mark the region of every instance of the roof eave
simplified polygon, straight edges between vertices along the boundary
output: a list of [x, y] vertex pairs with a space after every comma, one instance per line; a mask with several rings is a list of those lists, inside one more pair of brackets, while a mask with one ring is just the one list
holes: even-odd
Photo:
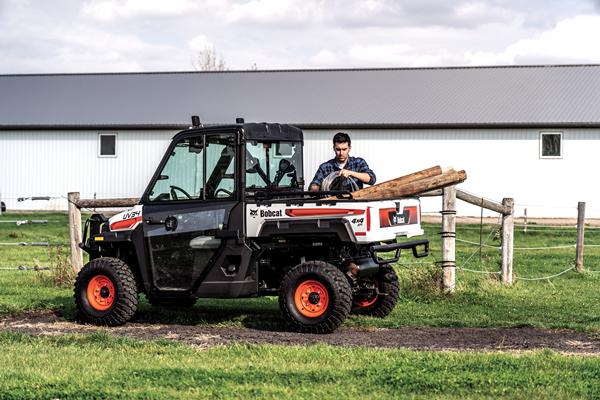
[[[513, 128], [600, 128], [600, 121], [596, 122], [495, 122], [487, 123], [465, 122], [421, 123], [347, 123], [343, 122], [337, 123], [328, 122], [324, 123], [309, 123], [276, 121], [280, 123], [286, 123], [304, 129], [488, 129]], [[160, 124], [10, 124], [0, 125], [2, 131], [13, 130], [181, 130], [189, 128], [188, 124], [164, 123]], [[204, 124], [207, 126], [220, 124]]]

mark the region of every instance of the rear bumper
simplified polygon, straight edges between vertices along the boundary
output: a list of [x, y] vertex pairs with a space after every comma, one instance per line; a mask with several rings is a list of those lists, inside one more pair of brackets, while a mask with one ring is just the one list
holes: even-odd
[[[429, 241], [425, 239], [417, 240], [407, 242], [378, 245], [371, 246], [369, 250], [373, 261], [379, 265], [384, 265], [397, 262], [399, 259], [401, 254], [401, 250], [406, 249], [411, 249], [414, 257], [419, 258], [425, 257], [429, 255]], [[391, 251], [395, 251], [394, 257], [390, 258], [380, 258], [378, 254], [379, 253], [393, 252]]]

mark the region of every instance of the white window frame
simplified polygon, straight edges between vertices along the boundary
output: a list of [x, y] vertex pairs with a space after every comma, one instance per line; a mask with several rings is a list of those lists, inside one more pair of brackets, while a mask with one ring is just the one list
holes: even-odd
[[[97, 156], [100, 158], [116, 158], [118, 154], [118, 133], [116, 132], [104, 132], [102, 133], [98, 133], [98, 147]], [[115, 154], [113, 155], [105, 155], [101, 154], [101, 137], [103, 136], [114, 136], [115, 138]]]
[[[562, 159], [563, 157], [564, 146], [563, 145], [563, 138], [564, 136], [562, 131], [540, 131], [539, 134], [539, 158], [542, 159]], [[551, 135], [557, 135], [557, 133], [560, 137], [560, 155], [558, 156], [544, 156], [543, 153], [543, 136], [546, 135]]]

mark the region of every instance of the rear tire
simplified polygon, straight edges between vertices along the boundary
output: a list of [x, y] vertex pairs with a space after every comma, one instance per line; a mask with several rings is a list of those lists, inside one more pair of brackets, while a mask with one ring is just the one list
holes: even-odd
[[397, 303], [400, 291], [399, 282], [396, 272], [392, 267], [381, 267], [377, 275], [368, 283], [372, 284], [379, 293], [375, 291], [370, 295], [353, 297], [353, 304], [352, 313], [366, 315], [381, 318], [388, 316], [393, 310]]
[[342, 324], [350, 312], [352, 304], [352, 294], [350, 285], [346, 277], [339, 269], [332, 265], [321, 261], [313, 261], [301, 264], [288, 271], [284, 277], [281, 284], [279, 299], [280, 308], [284, 319], [294, 331], [309, 333], [331, 333]]
[[83, 267], [76, 278], [74, 294], [77, 310], [77, 319], [81, 322], [99, 325], [114, 326], [121, 325], [129, 321], [136, 311], [138, 302], [137, 282], [131, 268], [123, 261], [117, 258], [103, 257], [91, 261]]

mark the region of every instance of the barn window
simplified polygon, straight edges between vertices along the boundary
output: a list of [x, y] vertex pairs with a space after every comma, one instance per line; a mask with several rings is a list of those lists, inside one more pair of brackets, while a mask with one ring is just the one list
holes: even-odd
[[540, 158], [562, 158], [562, 138], [563, 132], [540, 132]]
[[117, 157], [117, 133], [100, 133], [98, 136], [99, 140], [98, 141], [98, 157]]

